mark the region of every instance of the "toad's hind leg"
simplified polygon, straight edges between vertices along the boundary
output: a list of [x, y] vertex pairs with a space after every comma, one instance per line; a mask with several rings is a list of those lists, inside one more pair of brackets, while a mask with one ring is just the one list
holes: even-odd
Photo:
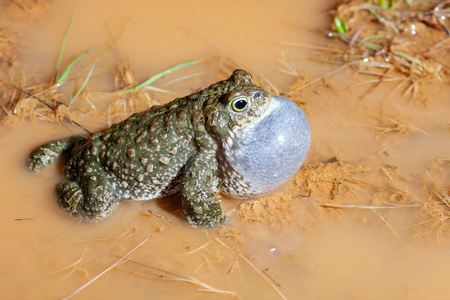
[[86, 185], [85, 194], [79, 184], [75, 181], [67, 180], [62, 182], [57, 185], [57, 193], [59, 201], [64, 209], [68, 211], [73, 217], [81, 217], [90, 220], [101, 220], [110, 214], [113, 208], [115, 201], [114, 197], [112, 195], [112, 188], [108, 185], [97, 184], [94, 180], [88, 178]]

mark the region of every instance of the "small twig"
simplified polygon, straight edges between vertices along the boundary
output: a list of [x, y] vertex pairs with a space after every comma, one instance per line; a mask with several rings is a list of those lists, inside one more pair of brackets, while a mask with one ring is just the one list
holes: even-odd
[[267, 267], [266, 269], [262, 271], [266, 276], [274, 282], [277, 286], [281, 288], [281, 285], [272, 278], [267, 272], [269, 270]]
[[294, 197], [298, 197], [307, 198], [311, 197], [312, 191], [310, 188], [308, 191], [308, 195], [294, 195]]
[[92, 135], [93, 133], [91, 132], [83, 126], [75, 121], [73, 120], [70, 121], [79, 127], [84, 130], [89, 134]]

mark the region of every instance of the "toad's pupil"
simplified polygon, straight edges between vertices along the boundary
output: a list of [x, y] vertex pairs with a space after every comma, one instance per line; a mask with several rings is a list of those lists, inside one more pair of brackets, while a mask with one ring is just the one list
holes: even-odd
[[236, 101], [234, 105], [237, 110], [241, 110], [245, 109], [245, 108], [247, 105], [247, 101], [243, 100], [240, 100]]

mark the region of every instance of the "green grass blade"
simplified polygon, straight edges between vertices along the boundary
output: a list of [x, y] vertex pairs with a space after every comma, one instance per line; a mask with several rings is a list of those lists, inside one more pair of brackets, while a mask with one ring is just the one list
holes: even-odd
[[[96, 47], [90, 49], [84, 52], [79, 55], [73, 60], [72, 60], [66, 68], [64, 72], [61, 76], [57, 81], [57, 83], [59, 83], [65, 79], [65, 78], [68, 74], [70, 70], [77, 61], [78, 61], [84, 56], [90, 52], [98, 48], [100, 46], [96, 46]], [[97, 60], [94, 63], [94, 65], [97, 61]]]
[[199, 62], [197, 61], [189, 61], [191, 62], [186, 62], [175, 66], [169, 69], [159, 73], [153, 76], [144, 82], [133, 88], [123, 91], [122, 92], [123, 94], [133, 92], [138, 90], [154, 82], [164, 76], [172, 72], [185, 67], [196, 64]]
[[413, 57], [404, 53], [393, 50], [390, 52], [395, 55], [403, 58], [412, 63], [419, 64], [417, 65], [422, 65], [422, 62], [420, 60]]
[[342, 22], [339, 18], [335, 17], [334, 19], [334, 23], [336, 27], [338, 32], [342, 34], [346, 32], [346, 22], [344, 18], [342, 18]]
[[71, 97], [69, 101], [69, 107], [72, 104], [82, 91], [85, 87], [90, 78], [95, 67], [95, 64], [93, 64], [89, 72], [82, 85], [73, 98]]
[[[353, 37], [345, 35], [338, 32], [330, 31], [331, 30], [322, 29], [318, 28], [319, 31], [325, 32], [328, 36], [332, 37], [335, 36], [340, 37], [345, 40], [347, 41], [351, 41]], [[364, 46], [369, 49], [376, 51], [378, 51], [382, 49], [382, 46], [374, 43], [359, 39], [356, 39], [355, 41], [362, 44]]]
[[76, 13], [73, 13], [68, 26], [67, 28], [61, 44], [60, 49], [56, 66], [56, 69], [55, 78], [58, 78], [59, 68], [61, 61], [64, 48], [68, 35], [72, 26], [75, 14]]
[[65, 79], [65, 78], [68, 74], [73, 65], [85, 55], [91, 50], [87, 50], [79, 55], [73, 60], [72, 60], [66, 68], [64, 72], [58, 80], [57, 78], [57, 83], [59, 83]]

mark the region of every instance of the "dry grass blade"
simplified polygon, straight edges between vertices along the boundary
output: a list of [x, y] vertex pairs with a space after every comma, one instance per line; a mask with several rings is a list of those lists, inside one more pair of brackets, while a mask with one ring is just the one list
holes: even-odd
[[110, 266], [78, 289], [71, 294], [67, 297], [63, 298], [63, 300], [66, 300], [72, 298], [72, 297], [80, 292], [88, 286], [90, 285], [102, 276], [126, 260], [129, 255], [131, 254], [148, 241], [151, 237], [152, 236], [149, 236], [131, 250], [124, 256]]
[[289, 93], [287, 94], [290, 95], [301, 90], [302, 89], [307, 87], [321, 80], [326, 77], [331, 75], [344, 69], [347, 67], [354, 65], [359, 64], [359, 61], [354, 61], [345, 64], [329, 72], [310, 81], [309, 81], [302, 86], [298, 88], [297, 88]]
[[270, 277], [264, 275], [264, 273], [257, 269], [255, 265], [249, 260], [245, 257], [238, 253], [233, 250], [227, 245], [217, 237], [216, 236], [215, 240], [227, 249], [232, 251], [251, 266], [265, 281], [269, 283], [269, 284], [278, 294], [282, 299], [287, 300], [286, 296], [284, 295], [274, 283]]
[[78, 226], [82, 221], [83, 220], [79, 220], [79, 221], [72, 226], [72, 227], [67, 230], [66, 230], [46, 241], [45, 241], [44, 245], [45, 244], [56, 239], [69, 232], [70, 232]]
[[[201, 72], [199, 72], [183, 76], [180, 77], [170, 81], [164, 84], [164, 86], [168, 86], [180, 81], [182, 81], [195, 77], [201, 76], [207, 74], [206, 70]], [[162, 91], [171, 93], [173, 93], [168, 91], [160, 89], [160, 91]]]
[[202, 245], [188, 252], [181, 254], [183, 255], [187, 255], [195, 253], [203, 249], [204, 249], [214, 241], [212, 240], [209, 241]]
[[402, 241], [401, 237], [399, 235], [391, 225], [387, 222], [386, 218], [385, 218], [379, 213], [374, 209], [371, 210], [384, 222], [393, 233], [395, 235], [398, 240]]
[[[377, 1], [369, 1], [361, 0], [347, 1], [339, 0], [333, 10], [332, 20], [343, 20], [349, 27], [343, 32], [339, 32], [339, 26], [332, 22], [329, 29], [317, 29], [336, 42], [332, 46], [320, 47], [284, 42], [282, 44], [318, 50], [322, 52], [322, 62], [333, 64], [337, 63], [342, 65], [356, 59], [360, 62], [357, 72], [362, 74], [366, 71], [373, 71], [373, 68], [389, 68], [394, 77], [405, 79], [402, 83], [411, 82], [410, 86], [405, 90], [405, 96], [416, 97], [420, 86], [429, 82], [448, 82], [450, 78], [450, 72], [448, 56], [435, 50], [448, 50], [447, 44], [449, 31], [448, 20], [450, 16], [448, 7], [444, 8], [448, 3], [444, 1], [437, 5], [432, 1], [397, 1], [393, 6], [393, 1], [383, 0], [387, 5], [376, 4]], [[393, 80], [382, 76], [362, 97], [370, 93], [379, 85], [385, 81]], [[310, 58], [317, 60], [317, 54]], [[421, 21], [421, 26], [416, 24]], [[347, 48], [342, 48], [344, 43]]]
[[158, 273], [154, 273], [146, 274], [135, 272], [128, 270], [123, 270], [137, 275], [144, 276], [161, 280], [165, 280], [178, 281], [190, 283], [200, 287], [199, 291], [208, 292], [214, 293], [225, 294], [238, 297], [236, 293], [229, 291], [217, 289], [191, 276], [185, 276], [179, 275], [175, 273], [158, 268], [142, 263], [128, 259], [126, 261], [160, 272]]
[[370, 42], [360, 39], [353, 39], [353, 37], [349, 36], [336, 32], [328, 30], [320, 29], [317, 30], [324, 32], [330, 37], [339, 37], [343, 39], [345, 41], [352, 42], [357, 42], [361, 44], [367, 48], [368, 49], [375, 51], [379, 51], [383, 48], [380, 45]]
[[400, 130], [394, 138], [389, 142], [379, 151], [363, 159], [363, 161], [367, 161], [367, 160], [377, 156], [381, 153], [385, 151], [388, 147], [396, 141], [398, 137], [402, 134], [404, 130], [402, 130], [404, 129]]
[[[450, 201], [449, 196], [441, 186], [441, 188], [445, 193], [441, 196], [437, 191], [422, 179], [420, 177], [416, 176], [415, 177], [417, 178], [431, 190], [441, 201], [443, 203], [450, 209]], [[430, 174], [429, 173], [427, 169], [426, 172], [431, 182], [436, 186], [436, 185], [432, 179]]]
[[284, 52], [281, 53], [281, 58], [277, 60], [280, 63], [285, 67], [285, 69], [279, 68], [278, 70], [283, 73], [296, 77], [300, 77], [300, 74], [292, 64], [292, 63], [288, 61]]
[[271, 91], [271, 94], [278, 95], [276, 96], [280, 95], [279, 91], [273, 83], [269, 80], [262, 74], [257, 74], [258, 77], [261, 85], [265, 90], [270, 91]]
[[66, 244], [67, 245], [75, 244], [80, 243], [92, 242], [101, 241], [110, 240], [113, 238], [110, 236], [102, 236], [100, 237], [99, 237], [87, 239], [80, 240], [74, 241], [71, 242]]
[[191, 283], [200, 287], [202, 287], [202, 289], [198, 289], [199, 291], [215, 293], [226, 294], [238, 297], [239, 296], [235, 293], [230, 291], [222, 290], [217, 289], [211, 286], [206, 284], [195, 278], [191, 276], [190, 276], [186, 278], [178, 277], [161, 277], [160, 279], [166, 280], [181, 281]]
[[342, 53], [342, 49], [327, 47], [318, 46], [306, 44], [302, 44], [284, 41], [280, 41], [279, 44], [284, 45], [296, 47], [304, 48], [308, 49], [317, 50], [335, 53]]
[[86, 278], [88, 276], [88, 272], [83, 268], [79, 267], [79, 265], [83, 259], [85, 254], [87, 251], [87, 249], [85, 249], [79, 259], [75, 261], [75, 262], [55, 271], [49, 274], [52, 275], [53, 275], [61, 272], [68, 269], [72, 268], [72, 269], [66, 276], [66, 278], [76, 271], [79, 271], [83, 273]]
[[135, 234], [136, 230], [135, 228], [131, 228], [127, 230], [114, 240], [116, 241], [114, 242], [118, 242], [120, 240], [129, 238]]
[[431, 136], [431, 134], [423, 130], [416, 127], [410, 125], [406, 125], [399, 122], [393, 119], [389, 118], [386, 118], [390, 121], [397, 125], [401, 128], [409, 128], [420, 132], [426, 135]]
[[42, 99], [39, 98], [25, 90], [19, 87], [12, 84], [1, 79], [0, 78], [0, 82], [11, 87], [16, 90], [20, 91], [20, 92], [25, 94], [31, 98], [33, 98], [37, 100], [47, 107], [52, 110], [55, 110], [55, 107]]
[[356, 205], [344, 204], [340, 204], [322, 203], [318, 202], [317, 204], [320, 206], [324, 207], [337, 208], [348, 208], [367, 209], [373, 210], [378, 209], [397, 209], [408, 208], [417, 207], [421, 205], [419, 204], [404, 205], [382, 206], [374, 206]]
[[11, 276], [18, 275], [21, 273], [19, 272], [15, 272], [13, 273], [6, 273], [0, 274], [0, 277], [5, 276]]

